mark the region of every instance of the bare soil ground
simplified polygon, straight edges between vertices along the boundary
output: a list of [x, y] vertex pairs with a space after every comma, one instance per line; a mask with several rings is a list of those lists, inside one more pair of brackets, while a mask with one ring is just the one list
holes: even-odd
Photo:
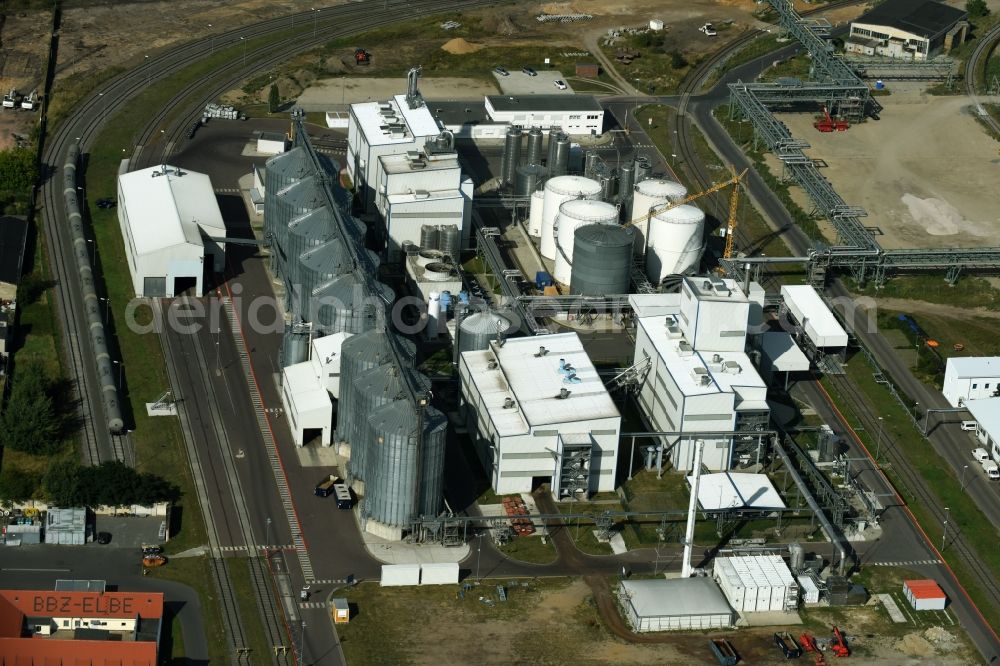
[[[779, 114], [794, 136], [807, 140], [813, 147], [805, 151], [810, 157], [824, 159], [829, 166], [822, 171], [848, 204], [863, 206], [870, 214], [864, 223], [882, 230], [878, 241], [885, 248], [965, 247], [1000, 244], [1000, 217], [993, 194], [1000, 175], [1000, 163], [997, 159], [998, 144], [989, 139], [970, 113], [968, 97], [960, 96], [939, 97], [926, 94], [921, 84], [893, 83], [891, 95], [879, 99], [886, 106], [880, 121], [853, 126], [849, 131], [824, 134], [814, 130], [812, 114]], [[794, 198], [806, 202], [799, 192]]]

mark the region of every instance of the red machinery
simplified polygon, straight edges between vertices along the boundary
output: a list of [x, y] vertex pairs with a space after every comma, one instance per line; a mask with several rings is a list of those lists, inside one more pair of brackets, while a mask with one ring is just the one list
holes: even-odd
[[815, 657], [815, 666], [825, 666], [825, 659], [822, 653], [819, 649], [817, 645], [814, 637], [807, 633], [803, 633], [799, 639], [800, 644], [805, 652], [814, 653]]
[[366, 65], [370, 64], [370, 53], [362, 48], [357, 48], [354, 55], [357, 65]]
[[821, 132], [825, 132], [844, 131], [848, 130], [850, 125], [847, 121], [832, 118], [825, 104], [822, 108], [823, 116], [817, 118], [816, 122], [814, 122], [814, 127]]
[[833, 633], [833, 639], [830, 645], [830, 648], [837, 657], [848, 657], [850, 652], [845, 639], [838, 627], [834, 626], [832, 629]]

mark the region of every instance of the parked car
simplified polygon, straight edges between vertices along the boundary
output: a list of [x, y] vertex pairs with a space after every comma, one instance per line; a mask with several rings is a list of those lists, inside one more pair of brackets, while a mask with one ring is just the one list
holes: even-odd
[[556, 80], [553, 82], [555, 87], [560, 90], [566, 90], [568, 86], [567, 85], [563, 80]]
[[982, 447], [978, 447], [972, 451], [973, 456], [975, 460], [981, 463], [989, 460], [989, 455], [987, 451]]
[[97, 543], [102, 545], [106, 545], [110, 543], [112, 539], [112, 535], [108, 532], [98, 532], [97, 537]]
[[711, 23], [707, 23], [698, 29], [702, 32], [707, 36], [712, 37], [717, 35], [717, 32], [714, 27]]
[[108, 198], [103, 198], [96, 201], [97, 207], [104, 209], [115, 208], [116, 204], [115, 200]]
[[537, 76], [537, 73], [533, 68], [529, 67], [523, 67], [521, 71], [528, 76], [531, 77]]
[[509, 71], [502, 67], [498, 66], [493, 69], [493, 72], [500, 76], [504, 77], [509, 76]]
[[961, 429], [964, 431], [975, 431], [977, 428], [977, 421], [973, 420], [966, 420], [961, 422]]

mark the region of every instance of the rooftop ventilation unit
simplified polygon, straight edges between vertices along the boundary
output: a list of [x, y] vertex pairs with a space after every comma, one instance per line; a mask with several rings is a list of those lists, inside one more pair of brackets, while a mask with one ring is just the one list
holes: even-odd
[[717, 353], [716, 353], [712, 355], [712, 362], [715, 363], [721, 363], [723, 359], [721, 355]]
[[678, 355], [684, 357], [693, 355], [693, 347], [686, 340], [680, 339], [677, 344], [677, 349]]
[[707, 368], [700, 366], [696, 366], [691, 369], [691, 376], [694, 381], [700, 385], [703, 385], [707, 382], [703, 381], [710, 378]]
[[740, 364], [736, 361], [725, 361], [722, 365], [722, 369], [724, 373], [731, 374], [739, 374], [742, 372], [742, 368]]
[[545, 356], [549, 353], [547, 349], [543, 346], [540, 346], [538, 352], [534, 355], [536, 358], [540, 358]]
[[498, 368], [498, 362], [494, 359], [493, 359], [489, 361], [487, 366], [489, 370], [494, 370]]
[[559, 399], [566, 399], [571, 396], [571, 391], [565, 388], [561, 388], [559, 394], [554, 398]]
[[514, 408], [516, 403], [515, 402], [512, 398], [508, 397], [504, 400], [503, 409], [512, 409]]

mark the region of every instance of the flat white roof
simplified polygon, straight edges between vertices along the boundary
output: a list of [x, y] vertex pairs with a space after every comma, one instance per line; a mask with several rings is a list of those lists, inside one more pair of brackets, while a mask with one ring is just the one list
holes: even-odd
[[[679, 338], [670, 338], [664, 316], [640, 317], [639, 322], [649, 337], [678, 387], [685, 396], [706, 395], [717, 393], [738, 392], [739, 387], [766, 389], [766, 385], [752, 364], [748, 355], [742, 352], [725, 351], [721, 352], [707, 351], [679, 351], [678, 344]], [[705, 385], [695, 375], [708, 375], [710, 379]], [[716, 356], [720, 357], [719, 361], [713, 360]]]
[[311, 361], [307, 361], [285, 367], [283, 371], [283, 381], [292, 400], [296, 411], [300, 414], [323, 410], [332, 410], [332, 402], [329, 394], [321, 384], [313, 369]]
[[794, 584], [794, 580], [788, 567], [780, 555], [758, 555], [748, 556], [719, 557], [715, 559], [714, 571], [717, 578], [726, 577], [732, 587], [758, 588], [763, 587], [787, 587]]
[[721, 278], [717, 276], [694, 276], [684, 278], [684, 283], [699, 301], [724, 301], [742, 303], [748, 302], [749, 299], [739, 283], [730, 278]]
[[405, 154], [382, 155], [378, 159], [386, 173], [392, 175], [408, 173], [423, 173], [432, 171], [461, 169], [456, 155], [452, 157], [442, 156], [433, 156], [429, 159], [422, 153], [423, 160], [421, 161], [422, 167], [414, 168], [409, 156]]
[[848, 342], [848, 335], [816, 290], [810, 285], [783, 285], [781, 289], [781, 294], [789, 310], [803, 327], [809, 337], [817, 347], [846, 347]]
[[661, 617], [665, 616], [678, 617], [725, 614], [731, 616], [733, 611], [716, 582], [710, 578], [702, 577], [691, 578], [634, 580], [625, 580], [621, 583], [623, 591], [640, 617]]
[[680, 293], [668, 293], [666, 294], [630, 294], [628, 298], [631, 307], [636, 317], [663, 316], [680, 313]]
[[[370, 145], [382, 145], [413, 142], [415, 137], [436, 136], [440, 131], [436, 122], [426, 104], [414, 109], [409, 109], [406, 103], [405, 95], [396, 95], [388, 102], [368, 102], [352, 104], [351, 106], [363, 134]], [[401, 136], [395, 136], [389, 131], [382, 128], [386, 126], [386, 117], [383, 111], [384, 107], [403, 122], [407, 131]]]
[[[722, 473], [702, 474], [699, 482], [698, 501], [701, 508], [706, 511], [746, 508], [753, 509], [779, 509], [787, 507], [766, 474], [760, 474], [723, 472]], [[694, 478], [690, 474], [687, 478], [689, 488]]]
[[[501, 348], [494, 342], [488, 350], [464, 352], [463, 356], [475, 384], [500, 436], [526, 434], [531, 427], [619, 417], [619, 413], [575, 332], [543, 336], [508, 339]], [[560, 360], [573, 367], [576, 380], [567, 381], [567, 375], [560, 372]], [[506, 398], [514, 399], [515, 406], [504, 409]], [[569, 390], [569, 397], [559, 398], [561, 389]], [[499, 365], [492, 369], [488, 366], [494, 358]], [[538, 357], [541, 346], [545, 348], [546, 354]]]
[[996, 441], [1000, 441], [1000, 398], [984, 398], [986, 399], [968, 400], [964, 402], [966, 408], [977, 422], [980, 428], [987, 433], [991, 440]]
[[344, 342], [353, 335], [352, 333], [340, 332], [320, 337], [314, 339], [312, 343], [314, 357], [324, 358], [331, 353], [339, 353]]
[[414, 192], [394, 194], [389, 194], [386, 198], [390, 204], [396, 204], [435, 200], [446, 200], [463, 198], [462, 191], [454, 189], [425, 191], [418, 194]]
[[225, 226], [209, 176], [168, 165], [160, 165], [119, 175], [121, 198], [119, 205], [125, 207], [136, 252], [141, 255], [184, 244], [203, 246], [200, 229], [212, 237], [226, 237]]
[[952, 357], [947, 359], [946, 374], [951, 374], [958, 378], [1000, 377], [1000, 357], [993, 357]]
[[789, 372], [809, 371], [810, 361], [796, 344], [790, 333], [782, 331], [764, 332], [761, 337], [761, 350], [768, 359], [775, 370]]

